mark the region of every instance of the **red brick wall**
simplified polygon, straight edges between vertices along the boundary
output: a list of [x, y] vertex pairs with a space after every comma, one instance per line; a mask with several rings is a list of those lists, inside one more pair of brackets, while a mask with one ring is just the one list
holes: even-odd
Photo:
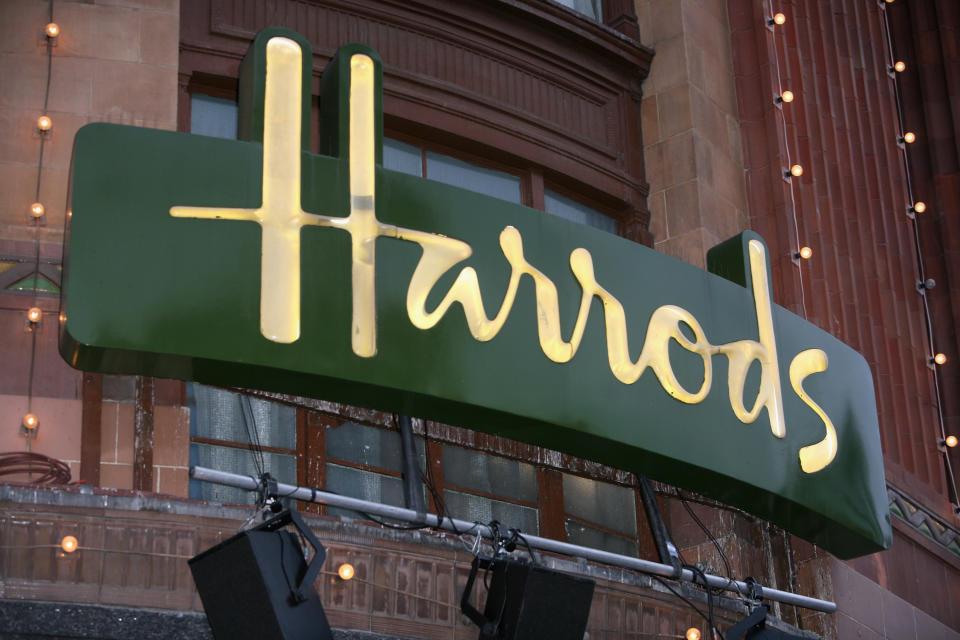
[[[770, 4], [764, 0], [729, 0], [729, 12], [752, 228], [765, 237], [775, 258], [773, 291], [778, 302], [821, 326], [865, 355], [874, 373], [881, 432], [889, 480], [951, 520], [944, 461], [936, 446], [940, 433], [933, 371], [927, 366], [929, 347], [922, 299], [915, 287], [919, 274], [912, 223], [905, 213], [909, 200], [901, 151], [897, 144], [899, 128], [881, 9], [874, 0], [785, 0], [775, 5], [788, 16], [786, 23], [771, 30], [765, 26]], [[932, 239], [951, 236], [933, 194], [924, 198], [930, 207], [921, 224], [922, 259], [933, 277], [944, 278], [943, 253]], [[933, 320], [938, 332], [951, 334], [956, 323], [949, 312], [949, 286], [938, 287], [930, 296], [939, 300]], [[943, 378], [943, 397], [960, 397], [956, 375]], [[804, 175], [787, 183], [782, 177], [782, 170], [795, 162], [804, 166]], [[794, 91], [796, 100], [779, 108], [772, 100], [781, 88]], [[791, 258], [798, 245], [813, 248], [813, 258], [799, 265]], [[922, 123], [910, 122], [922, 140], [909, 150], [913, 160], [926, 142]], [[925, 194], [924, 168], [918, 160], [912, 167]], [[953, 175], [942, 182], [956, 180], [956, 145], [941, 154], [953, 158]], [[947, 353], [955, 362], [956, 339]]]

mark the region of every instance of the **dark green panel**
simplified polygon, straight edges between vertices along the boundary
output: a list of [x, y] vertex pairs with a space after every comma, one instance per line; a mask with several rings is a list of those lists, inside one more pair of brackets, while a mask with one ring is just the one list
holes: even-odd
[[[785, 438], [773, 437], [765, 408], [751, 425], [738, 420], [728, 400], [727, 357], [713, 355], [713, 384], [703, 402], [688, 405], [669, 396], [649, 369], [633, 385], [618, 382], [608, 364], [603, 305], [594, 298], [582, 344], [572, 361], [557, 365], [539, 347], [533, 280], [524, 276], [508, 320], [498, 335], [487, 343], [473, 340], [457, 304], [432, 330], [417, 330], [406, 314], [407, 288], [422, 252], [417, 244], [389, 237], [376, 240], [377, 355], [359, 358], [351, 349], [351, 244], [346, 231], [308, 226], [301, 231], [301, 338], [289, 345], [269, 341], [259, 333], [260, 227], [253, 222], [172, 218], [168, 210], [176, 205], [256, 208], [261, 202], [262, 147], [253, 133], [243, 142], [97, 123], [81, 129], [75, 142], [61, 353], [73, 366], [87, 370], [154, 375], [286, 392], [424, 416], [541, 445], [675, 483], [767, 518], [845, 558], [887, 548], [891, 537], [872, 379], [864, 358], [828, 334], [780, 307], [772, 307], [786, 426]], [[740, 235], [710, 253], [709, 264], [718, 276], [620, 238], [523, 207], [420, 178], [377, 169], [376, 216], [382, 222], [463, 240], [474, 254], [439, 281], [427, 307], [435, 305], [464, 265], [476, 269], [488, 315], [496, 313], [511, 273], [497, 238], [511, 224], [522, 236], [525, 259], [557, 284], [564, 338], [570, 337], [582, 290], [570, 267], [570, 252], [583, 247], [592, 254], [596, 280], [624, 305], [632, 359], [640, 355], [651, 314], [662, 305], [678, 305], [696, 317], [711, 344], [760, 339], [745, 247], [755, 234]], [[369, 50], [353, 45], [332, 62], [321, 99], [338, 128], [327, 133], [327, 148], [341, 157], [302, 154], [302, 205], [305, 211], [332, 216], [347, 216], [349, 175], [344, 134], [349, 53]], [[827, 353], [829, 367], [805, 379], [804, 388], [837, 426], [838, 451], [832, 463], [814, 474], [801, 471], [797, 451], [824, 438], [824, 423], [792, 390], [787, 368], [796, 354], [814, 347]], [[670, 364], [685, 387], [697, 387], [704, 373], [700, 358], [673, 345]], [[245, 64], [244, 83], [263, 82], [256, 59], [266, 40], [259, 37]], [[262, 127], [262, 112], [241, 118], [245, 127]], [[757, 392], [758, 368], [748, 379], [748, 405]], [[262, 94], [245, 85], [240, 92], [262, 102]]]

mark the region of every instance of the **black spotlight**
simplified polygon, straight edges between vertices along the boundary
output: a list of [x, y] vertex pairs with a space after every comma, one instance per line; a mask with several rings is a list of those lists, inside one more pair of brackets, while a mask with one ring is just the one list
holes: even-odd
[[[493, 558], [475, 557], [461, 600], [461, 609], [481, 630], [479, 640], [582, 640], [589, 615], [595, 581], [562, 573], [504, 556]], [[471, 605], [469, 601], [475, 579], [480, 569], [484, 570], [483, 582], [489, 586], [483, 615]]]
[[[327, 552], [295, 511], [285, 511], [252, 529], [244, 531], [190, 559], [189, 564], [211, 628], [216, 640], [261, 640], [267, 638], [278, 640], [333, 640], [321, 602], [313, 586]], [[314, 549], [314, 555], [308, 567], [297, 536], [289, 530], [281, 529], [291, 523]]]
[[792, 634], [766, 626], [767, 613], [769, 608], [766, 604], [761, 604], [754, 609], [749, 616], [729, 629], [726, 634], [727, 640], [802, 640], [802, 636]]

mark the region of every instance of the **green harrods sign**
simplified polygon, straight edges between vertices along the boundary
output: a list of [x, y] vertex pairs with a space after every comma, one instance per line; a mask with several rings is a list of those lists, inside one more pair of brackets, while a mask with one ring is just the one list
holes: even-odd
[[709, 252], [709, 273], [624, 239], [470, 191], [382, 169], [381, 61], [371, 49], [354, 44], [342, 48], [322, 76], [320, 154], [308, 151], [312, 55], [308, 43], [296, 33], [274, 29], [259, 33], [241, 69], [240, 142], [98, 123], [76, 134], [60, 351], [69, 363], [84, 370], [144, 374], [271, 390], [348, 402], [442, 420], [549, 447], [677, 484], [765, 517], [845, 558], [889, 547], [891, 534], [870, 369], [859, 354], [808, 322], [772, 304], [767, 249], [759, 236], [746, 232]]

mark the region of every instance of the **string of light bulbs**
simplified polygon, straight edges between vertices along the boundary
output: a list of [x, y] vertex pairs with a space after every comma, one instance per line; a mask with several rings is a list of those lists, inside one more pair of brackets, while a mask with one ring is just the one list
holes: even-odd
[[32, 284], [32, 303], [26, 314], [26, 327], [30, 335], [31, 342], [27, 386], [27, 408], [21, 423], [21, 431], [25, 438], [25, 447], [28, 453], [31, 449], [31, 440], [36, 437], [39, 419], [33, 411], [33, 386], [35, 374], [37, 343], [37, 334], [43, 313], [38, 303], [38, 289], [40, 274], [40, 227], [45, 225], [46, 208], [41, 200], [41, 190], [45, 144], [49, 139], [54, 124], [49, 114], [49, 101], [51, 85], [53, 48], [60, 33], [60, 27], [54, 20], [54, 11], [53, 0], [49, 0], [48, 9], [48, 22], [44, 27], [44, 42], [46, 53], [47, 68], [42, 111], [35, 124], [39, 139], [39, 152], [34, 202], [29, 207], [28, 220], [34, 227], [34, 252]]
[[787, 22], [786, 15], [781, 11], [774, 12], [773, 0], [767, 0], [767, 16], [766, 22], [771, 35], [774, 67], [776, 72], [776, 82], [777, 92], [773, 99], [780, 114], [779, 122], [783, 135], [782, 142], [787, 162], [782, 175], [789, 185], [791, 222], [793, 227], [795, 248], [791, 256], [797, 265], [800, 289], [801, 307], [804, 319], [807, 319], [804, 278], [801, 260], [806, 260], [812, 257], [813, 251], [810, 247], [801, 243], [797, 210], [797, 203], [793, 180], [803, 175], [803, 166], [799, 163], [793, 162], [790, 146], [790, 141], [784, 105], [794, 102], [795, 95], [791, 90], [783, 88], [783, 83], [776, 37], [776, 29]]
[[955, 513], [960, 515], [960, 497], [948, 450], [958, 445], [957, 435], [947, 434], [942, 404], [942, 392], [939, 366], [947, 362], [946, 355], [936, 350], [933, 320], [927, 295], [936, 283], [926, 275], [919, 229], [918, 215], [924, 213], [927, 208], [925, 203], [916, 199], [910, 161], [907, 146], [916, 141], [916, 135], [905, 126], [899, 74], [906, 70], [906, 63], [896, 57], [886, 4], [892, 4], [895, 0], [876, 0], [886, 42], [888, 66], [887, 70], [892, 80], [898, 130], [896, 140], [902, 152], [900, 155], [905, 178], [908, 202], [906, 210], [913, 232], [913, 242], [919, 276], [916, 286], [921, 298], [926, 327], [928, 350], [927, 363], [933, 374], [935, 405], [939, 430], [938, 447], [941, 451]]

